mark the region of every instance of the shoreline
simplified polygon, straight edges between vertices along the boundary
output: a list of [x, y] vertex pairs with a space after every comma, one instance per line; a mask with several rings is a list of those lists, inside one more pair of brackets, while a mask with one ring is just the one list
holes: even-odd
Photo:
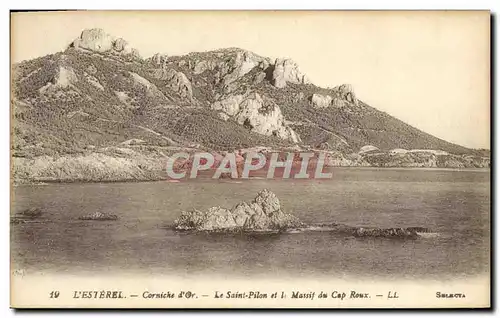
[[[330, 179], [297, 179], [291, 178], [287, 179], [277, 178], [267, 179], [263, 173], [263, 176], [255, 176], [243, 179], [241, 178], [214, 179], [208, 176], [201, 176], [195, 179], [172, 179], [162, 178], [140, 179], [128, 179], [106, 180], [65, 180], [61, 179], [47, 180], [37, 180], [17, 182], [11, 176], [10, 184], [12, 187], [27, 186], [40, 186], [56, 184], [102, 184], [125, 183], [142, 183], [157, 182], [180, 183], [203, 181], [216, 181], [224, 183], [242, 183], [246, 181], [265, 180], [275, 181], [279, 180], [288, 181], [304, 181], [309, 180], [324, 181]], [[377, 167], [357, 166], [353, 167], [339, 166], [334, 167], [329, 167], [329, 170], [336, 169], [345, 171], [350, 170], [369, 170], [380, 171], [384, 170], [403, 171], [412, 171], [457, 172], [474, 172], [491, 173], [491, 168], [446, 168], [438, 167], [434, 168], [424, 167]]]

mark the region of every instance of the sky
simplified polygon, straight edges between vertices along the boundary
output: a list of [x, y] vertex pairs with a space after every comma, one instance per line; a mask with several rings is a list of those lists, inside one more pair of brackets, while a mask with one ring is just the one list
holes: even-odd
[[443, 11], [439, 12], [425, 11], [390, 12], [336, 11], [124, 11], [113, 12], [95, 11], [85, 12], [13, 13], [11, 17], [11, 58], [14, 63], [64, 50], [86, 28], [101, 28], [111, 35], [124, 38], [146, 58], [157, 52], [173, 55], [231, 47], [240, 47], [268, 57], [285, 57], [293, 59], [314, 84], [325, 87], [332, 87], [345, 83], [351, 84], [358, 98], [372, 106], [439, 138], [471, 148], [490, 148], [490, 16], [488, 11]]

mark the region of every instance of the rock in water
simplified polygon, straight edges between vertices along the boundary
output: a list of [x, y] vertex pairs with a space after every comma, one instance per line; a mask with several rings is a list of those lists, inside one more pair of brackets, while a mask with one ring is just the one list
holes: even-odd
[[14, 224], [22, 224], [27, 222], [28, 221], [39, 219], [42, 214], [42, 210], [38, 208], [29, 208], [11, 217], [11, 223]]
[[175, 230], [211, 232], [284, 232], [291, 233], [317, 231], [326, 231], [362, 238], [416, 239], [423, 233], [434, 233], [430, 230], [423, 227], [393, 228], [385, 228], [358, 227], [334, 223], [328, 223], [306, 224], [293, 215], [283, 211], [279, 200], [275, 194], [267, 189], [260, 191], [254, 200], [250, 202], [242, 202], [233, 207], [231, 210], [220, 207], [212, 207], [205, 211], [194, 210], [182, 212], [181, 216], [175, 221]]
[[414, 238], [418, 237], [418, 231], [413, 228], [390, 228], [386, 229], [374, 228], [368, 228], [361, 227], [354, 229], [353, 234], [356, 237], [380, 237], [389, 238], [393, 237], [402, 238]]
[[302, 222], [293, 215], [283, 212], [278, 198], [274, 193], [266, 189], [258, 193], [257, 197], [251, 203], [243, 202], [238, 204], [230, 210], [219, 207], [213, 207], [205, 211], [196, 210], [183, 212], [179, 218], [175, 222], [175, 229], [180, 230], [217, 231], [274, 231], [305, 226]]
[[79, 220], [87, 220], [102, 221], [113, 220], [117, 220], [118, 218], [117, 216], [113, 214], [109, 214], [103, 213], [97, 211], [91, 214], [84, 216], [79, 217]]
[[23, 217], [32, 219], [40, 217], [42, 214], [42, 213], [41, 209], [37, 208], [30, 208], [21, 212], [20, 215], [21, 216]]

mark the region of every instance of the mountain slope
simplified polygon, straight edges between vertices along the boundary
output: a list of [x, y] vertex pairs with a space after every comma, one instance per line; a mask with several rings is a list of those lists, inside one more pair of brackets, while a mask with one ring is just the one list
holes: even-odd
[[[237, 149], [264, 146], [276, 149], [327, 150], [351, 165], [378, 165], [377, 160], [365, 160], [367, 155], [387, 154], [394, 149], [427, 149], [435, 157], [435, 149], [459, 162], [458, 166], [482, 166], [490, 164], [482, 153], [438, 139], [367, 105], [357, 98], [349, 85], [341, 85], [334, 88], [321, 88], [312, 84], [293, 61], [286, 59], [271, 60], [251, 52], [236, 48], [194, 53], [183, 56], [167, 56], [159, 53], [145, 60], [122, 39], [113, 37], [98, 29], [86, 30], [64, 51], [14, 65], [12, 72], [13, 83], [12, 106], [13, 117], [12, 132], [12, 154], [22, 168], [21, 178], [33, 179], [34, 171], [24, 166], [38, 160], [52, 167], [56, 158], [63, 156], [89, 156], [98, 154], [111, 158], [122, 157], [131, 161], [137, 171], [130, 179], [151, 179], [151, 169], [161, 171], [162, 162], [170, 153], [183, 149], [201, 149], [213, 151], [233, 151]], [[136, 163], [138, 157], [149, 163], [140, 167]], [[365, 152], [362, 148], [369, 145], [378, 150]], [[109, 179], [123, 179], [122, 174]], [[71, 171], [66, 179], [71, 179]]]

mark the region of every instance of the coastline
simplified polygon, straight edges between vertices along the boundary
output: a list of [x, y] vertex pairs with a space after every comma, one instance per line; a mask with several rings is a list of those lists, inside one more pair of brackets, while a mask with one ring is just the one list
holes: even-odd
[[[266, 179], [265, 177], [255, 176], [244, 179], [243, 178], [215, 179], [201, 173], [197, 179], [169, 179], [164, 177], [136, 179], [119, 179], [97, 180], [59, 179], [47, 179], [25, 180], [16, 180], [11, 176], [10, 184], [14, 187], [25, 186], [42, 186], [54, 184], [104, 184], [127, 183], [148, 183], [155, 182], [182, 183], [189, 182], [206, 181], [210, 180], [225, 183], [241, 183], [251, 181]], [[479, 172], [491, 174], [491, 168], [451, 168], [437, 167], [433, 168], [429, 167], [383, 167], [361, 166], [329, 166], [329, 172], [332, 169], [336, 169], [344, 171], [353, 171], [360, 170], [364, 171], [368, 170], [377, 171], [439, 171], [446, 172]], [[276, 177], [276, 178], [266, 180], [279, 180], [325, 180], [323, 179], [284, 179]], [[206, 170], [204, 174], [208, 174]]]

